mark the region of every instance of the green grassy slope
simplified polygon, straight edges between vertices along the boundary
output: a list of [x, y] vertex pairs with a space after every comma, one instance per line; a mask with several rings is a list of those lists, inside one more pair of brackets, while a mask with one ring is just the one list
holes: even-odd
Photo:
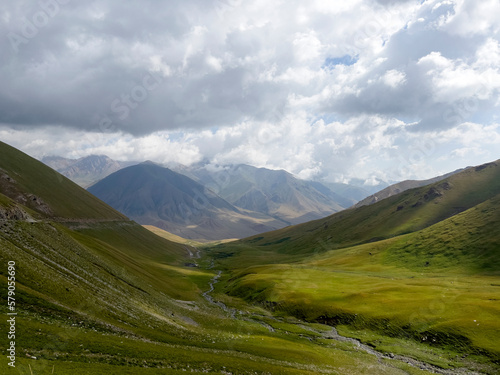
[[[259, 252], [270, 259], [293, 259], [294, 254], [299, 258], [305, 255], [324, 251], [331, 248], [342, 248], [377, 241], [420, 230], [466, 210], [491, 198], [500, 192], [500, 161], [473, 168], [467, 169], [442, 181], [423, 187], [409, 190], [371, 205], [339, 212], [326, 218], [247, 238], [222, 247], [224, 253], [233, 252], [239, 253], [244, 250], [255, 254]], [[277, 256], [282, 254], [287, 256]]]
[[[227, 271], [219, 291], [269, 309], [276, 314], [292, 315], [308, 321], [327, 323], [336, 327], [341, 333], [359, 338], [378, 350], [411, 356], [445, 367], [462, 366], [464, 361], [487, 364], [482, 370], [488, 373], [498, 373], [500, 361], [500, 252], [500, 189], [498, 185], [498, 167], [493, 164], [465, 171], [443, 182], [401, 194], [371, 206], [335, 215], [327, 219], [240, 241], [214, 247], [210, 251], [222, 269]], [[424, 199], [430, 192], [437, 192], [433, 199]], [[378, 241], [368, 241], [371, 237], [386, 238]], [[377, 224], [372, 215], [376, 215], [381, 221]], [[422, 228], [405, 234], [410, 228]], [[354, 241], [358, 236], [366, 241]]]
[[9, 197], [43, 215], [55, 218], [78, 219], [121, 220], [127, 220], [126, 217], [99, 200], [65, 177], [45, 165], [14, 148], [0, 141], [0, 192]]

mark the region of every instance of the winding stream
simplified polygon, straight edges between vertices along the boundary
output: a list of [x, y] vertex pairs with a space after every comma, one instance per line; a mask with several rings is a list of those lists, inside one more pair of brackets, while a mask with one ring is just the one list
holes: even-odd
[[[416, 368], [437, 374], [446, 375], [482, 375], [481, 373], [462, 368], [448, 369], [444, 369], [406, 356], [382, 353], [375, 350], [371, 347], [356, 339], [342, 336], [338, 333], [335, 327], [330, 327], [332, 330], [325, 332], [319, 331], [307, 326], [307, 323], [304, 322], [300, 323], [288, 323], [295, 324], [299, 327], [321, 335], [322, 339], [334, 340], [342, 342], [347, 342], [352, 344], [360, 350], [377, 357], [380, 363], [384, 359], [391, 360], [397, 360], [408, 364]], [[231, 318], [235, 319], [239, 319], [260, 324], [271, 332], [275, 332], [275, 329], [270, 325], [264, 322], [256, 315], [252, 318], [243, 317], [252, 313], [245, 312], [229, 307], [223, 303], [214, 299], [210, 294], [215, 290], [215, 285], [221, 277], [222, 272], [220, 269], [215, 276], [209, 281], [209, 290], [201, 295], [211, 304], [219, 307], [225, 312], [230, 314]], [[266, 316], [266, 319], [272, 320], [276, 322], [282, 322], [273, 316]], [[392, 367], [390, 363], [384, 362], [385, 365]], [[214, 266], [212, 263], [210, 268]]]

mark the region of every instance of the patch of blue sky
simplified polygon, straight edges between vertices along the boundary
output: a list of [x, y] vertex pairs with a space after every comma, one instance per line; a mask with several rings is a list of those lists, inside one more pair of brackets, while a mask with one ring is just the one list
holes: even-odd
[[343, 55], [345, 56], [332, 58], [330, 57], [326, 58], [324, 63], [323, 64], [323, 68], [326, 68], [331, 69], [338, 65], [342, 65], [349, 66], [354, 64], [359, 60], [358, 56], [357, 56]]
[[319, 115], [315, 116], [311, 122], [311, 124], [314, 124], [321, 120], [325, 123], [323, 124], [328, 124], [336, 122], [342, 122], [342, 117], [337, 114], [333, 113], [326, 113]]
[[186, 135], [187, 134], [183, 131], [161, 131], [157, 133], [157, 134], [165, 139], [170, 140], [168, 141], [178, 142], [183, 140]]

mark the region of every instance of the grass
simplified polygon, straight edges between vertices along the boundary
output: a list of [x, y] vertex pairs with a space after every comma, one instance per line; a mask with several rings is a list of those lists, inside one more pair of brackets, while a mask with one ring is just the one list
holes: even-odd
[[[285, 228], [220, 246], [221, 254], [249, 251], [261, 258], [251, 264], [265, 264], [265, 257], [269, 256], [272, 263], [279, 257], [287, 261], [293, 261], [298, 258], [336, 248], [344, 248], [378, 241], [421, 230], [469, 209], [498, 195], [500, 191], [500, 161], [487, 166], [468, 169], [437, 183], [423, 187], [409, 190], [371, 205], [339, 212], [327, 218]], [[216, 256], [217, 248], [214, 248], [212, 253]], [[225, 265], [233, 266], [226, 262]]]
[[[218, 291], [268, 309], [279, 316], [294, 316], [309, 322], [318, 322], [338, 327], [342, 333], [360, 339], [381, 351], [410, 356], [444, 368], [467, 367], [493, 374], [500, 370], [500, 304], [500, 257], [500, 226], [498, 167], [490, 166], [472, 169], [432, 186], [413, 190], [374, 205], [334, 215], [330, 218], [207, 249], [225, 272]], [[414, 207], [433, 188], [442, 188], [442, 194]], [[375, 237], [380, 239], [353, 245], [353, 238], [364, 238]], [[485, 188], [473, 195], [471, 187], [475, 181]], [[400, 225], [388, 224], [390, 215], [395, 215]], [[407, 209], [406, 217], [397, 213]], [[374, 214], [380, 223], [375, 227]], [[454, 208], [460, 200], [460, 210]], [[414, 216], [410, 208], [418, 209]], [[331, 240], [322, 241], [328, 234]], [[405, 201], [406, 207], [397, 209]], [[409, 227], [423, 227], [415, 231]]]
[[190, 245], [188, 246], [198, 247], [211, 246], [229, 242], [237, 240], [238, 239], [228, 239], [210, 242], [208, 241], [203, 242], [199, 242], [181, 237], [159, 228], [152, 225], [143, 225], [144, 228], [163, 238], [176, 243]]
[[[213, 271], [183, 266], [189, 259], [186, 251], [130, 222], [85, 223], [66, 225], [50, 222], [26, 223], [18, 220], [0, 224], [1, 263], [16, 259], [17, 279], [16, 301], [20, 315], [16, 331], [20, 374], [30, 365], [35, 374], [49, 373], [54, 368], [56, 374], [127, 373], [174, 373], [195, 370], [213, 372], [290, 374], [345, 373], [345, 369], [356, 369], [356, 373], [403, 374], [398, 370], [379, 364], [375, 357], [344, 346], [338, 346], [310, 339], [319, 336], [291, 323], [269, 321], [256, 312], [251, 312], [248, 318], [235, 320], [222, 310], [209, 304], [200, 295], [214, 275]], [[2, 294], [0, 311], [4, 315], [6, 302]], [[276, 325], [272, 333], [261, 322]], [[1, 270], [1, 278], [5, 284], [5, 270]], [[5, 342], [1, 341], [0, 348], [5, 350]], [[35, 356], [38, 360], [31, 360], [26, 355]]]
[[37, 212], [44, 217], [49, 216], [54, 218], [98, 220], [127, 220], [127, 218], [68, 179], [40, 162], [0, 141], [0, 152], [1, 158], [0, 167], [0, 174], [6, 174], [10, 179], [0, 178], [0, 191], [9, 197], [15, 199], [21, 199], [21, 203]]
[[[16, 341], [18, 349], [19, 373], [26, 373], [30, 366], [35, 374], [46, 374], [55, 369], [55, 374], [131, 373], [172, 374], [194, 370], [200, 372], [246, 374], [262, 373], [279, 374], [355, 373], [364, 374], [404, 374], [403, 370], [379, 362], [375, 357], [355, 349], [352, 345], [335, 343], [324, 339], [316, 332], [319, 325], [312, 325], [313, 332], [299, 324], [287, 321], [276, 321], [270, 316], [264, 316], [262, 310], [243, 304], [249, 310], [237, 320], [219, 308], [208, 303], [200, 295], [214, 275], [213, 271], [182, 266], [189, 259], [187, 253], [161, 238], [151, 234], [140, 226], [125, 222], [87, 224], [73, 228], [50, 222], [27, 223], [16, 221], [0, 227], [1, 264], [10, 259], [16, 259], [17, 279], [16, 301], [20, 315], [17, 326]], [[0, 313], [5, 314], [6, 300], [1, 296]], [[1, 269], [2, 284], [6, 282], [5, 275]], [[4, 341], [0, 341], [0, 349], [6, 349]], [[268, 329], [269, 324], [275, 327], [273, 332]]]
[[161, 237], [173, 242], [181, 244], [186, 244], [192, 246], [198, 246], [202, 245], [202, 243], [187, 239], [181, 237], [156, 227], [152, 225], [143, 225], [144, 228], [148, 230]]
[[471, 277], [448, 277], [441, 275], [398, 274], [394, 272], [376, 275], [350, 271], [333, 271], [327, 268], [300, 266], [270, 266], [266, 268], [260, 268], [228, 285], [227, 292], [253, 302], [270, 305], [273, 310], [296, 316], [307, 321], [316, 321], [333, 325], [346, 324], [362, 329], [371, 329], [392, 337], [409, 338], [424, 342], [427, 335], [431, 344], [449, 345], [465, 353], [489, 352], [490, 357], [500, 359], [500, 331], [498, 325], [500, 310], [498, 305], [499, 289], [491, 284], [499, 278]]

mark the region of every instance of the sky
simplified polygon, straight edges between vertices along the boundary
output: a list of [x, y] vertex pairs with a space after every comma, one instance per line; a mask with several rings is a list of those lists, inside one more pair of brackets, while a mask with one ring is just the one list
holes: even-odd
[[467, 166], [500, 159], [500, 1], [496, 0], [399, 0], [304, 1], [286, 0], [161, 0], [122, 1], [21, 0], [0, 2], [0, 139], [37, 158], [52, 155], [75, 158], [101, 153], [114, 159], [186, 164], [205, 162], [215, 166], [242, 163], [274, 169], [284, 169], [301, 178], [340, 182], [359, 180], [370, 186], [382, 181], [428, 178]]

